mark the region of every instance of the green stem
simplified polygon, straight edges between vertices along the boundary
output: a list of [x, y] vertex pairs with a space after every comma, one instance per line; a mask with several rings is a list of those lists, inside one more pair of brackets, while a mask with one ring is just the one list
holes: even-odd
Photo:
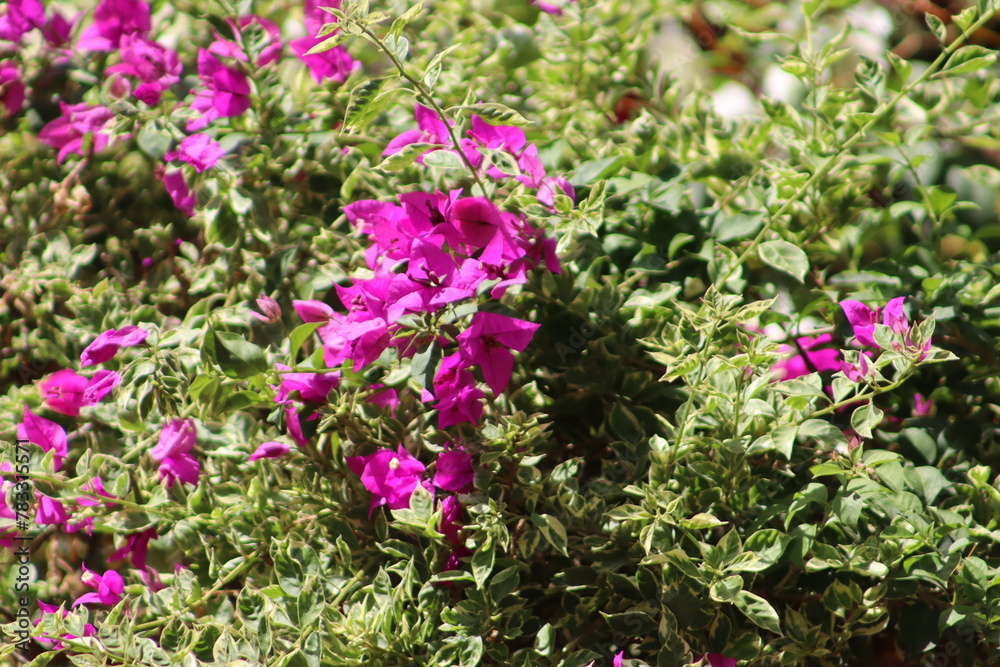
[[217, 582], [213, 587], [203, 594], [194, 602], [189, 604], [183, 609], [168, 616], [135, 626], [133, 631], [141, 632], [161, 626], [193, 610], [200, 605], [204, 604], [207, 600], [216, 594], [236, 578], [241, 575], [256, 564], [260, 557], [260, 548], [249, 556], [225, 578]]
[[481, 193], [486, 197], [486, 190], [480, 179], [476, 169], [464, 152], [448, 116], [421, 81], [410, 74], [399, 59], [371, 29], [360, 23], [353, 23], [357, 28], [383, 51], [389, 58], [402, 77], [410, 83], [418, 94], [422, 98], [430, 105], [445, 125], [454, 148], [468, 169], [474, 182], [478, 185]]

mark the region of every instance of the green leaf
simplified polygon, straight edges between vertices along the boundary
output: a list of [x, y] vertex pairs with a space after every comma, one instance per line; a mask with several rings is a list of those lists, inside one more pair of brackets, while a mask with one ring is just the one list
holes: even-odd
[[754, 560], [743, 563], [738, 561], [726, 569], [738, 571], [752, 571], [757, 572], [765, 570], [778, 562], [791, 539], [788, 536], [775, 529], [764, 529], [756, 532], [747, 539], [743, 546], [744, 553], [750, 553], [755, 556]]
[[887, 51], [887, 56], [890, 63], [899, 76], [904, 85], [907, 83], [912, 73], [913, 68], [911, 63], [897, 55], [892, 51]]
[[710, 588], [710, 597], [717, 602], [726, 603], [734, 601], [738, 593], [742, 590], [744, 583], [743, 578], [739, 575], [732, 575], [712, 584]]
[[150, 123], [143, 126], [139, 131], [136, 137], [139, 148], [148, 155], [156, 160], [162, 160], [165, 154], [170, 147], [172, 140], [170, 134], [164, 130], [160, 130], [156, 123]]
[[533, 513], [530, 518], [534, 524], [540, 531], [547, 541], [558, 551], [565, 556], [568, 555], [567, 550], [567, 535], [566, 530], [562, 523], [555, 517], [550, 515]]
[[433, 380], [436, 374], [441, 358], [441, 349], [438, 343], [435, 341], [414, 355], [411, 360], [411, 376], [423, 387], [429, 389], [433, 387]]
[[747, 591], [739, 591], [733, 604], [754, 623], [760, 627], [781, 635], [780, 621], [777, 613], [771, 605], [761, 597]]
[[444, 60], [451, 52], [461, 46], [461, 43], [456, 43], [446, 48], [435, 56], [428, 65], [423, 75], [422, 80], [427, 87], [433, 89], [441, 73]]
[[703, 529], [712, 528], [726, 524], [726, 522], [721, 521], [713, 515], [708, 513], [698, 513], [691, 517], [680, 520], [679, 524], [684, 527], [690, 529]]
[[568, 179], [573, 186], [582, 186], [589, 185], [598, 180], [609, 178], [617, 174], [626, 161], [624, 156], [619, 155], [611, 157], [588, 161], [583, 163], [578, 166]]
[[216, 356], [219, 365], [229, 377], [245, 379], [264, 372], [268, 370], [269, 366], [263, 349], [237, 334], [213, 330]]
[[716, 216], [713, 226], [712, 233], [716, 240], [720, 242], [726, 242], [751, 236], [757, 232], [764, 224], [764, 215], [759, 212], [741, 213], [730, 214], [720, 211]]
[[504, 125], [521, 127], [530, 126], [533, 122], [525, 118], [515, 110], [502, 104], [496, 103], [483, 103], [479, 104], [451, 107], [446, 111], [460, 111], [477, 115], [491, 125]]
[[322, 322], [307, 322], [295, 328], [291, 333], [289, 338], [290, 342], [290, 355], [293, 366], [296, 361], [298, 353], [305, 341], [309, 339], [314, 332], [324, 323]]
[[969, 45], [956, 50], [949, 59], [938, 76], [944, 76], [969, 73], [990, 67], [996, 61], [997, 53], [983, 47], [975, 45]]
[[925, 17], [928, 26], [939, 42], [944, 46], [947, 41], [947, 28], [940, 18], [933, 14], [927, 13]]
[[346, 112], [342, 132], [356, 131], [362, 129], [372, 122], [378, 114], [386, 105], [389, 97], [380, 98], [379, 93], [383, 84], [387, 81], [388, 77], [381, 77], [362, 82], [352, 90], [351, 97]]
[[413, 164], [418, 157], [425, 152], [439, 145], [418, 142], [418, 143], [409, 144], [399, 151], [385, 158], [376, 168], [388, 172], [395, 172], [400, 171]]
[[478, 548], [472, 557], [472, 570], [474, 579], [478, 588], [483, 589], [493, 570], [496, 556], [496, 551], [492, 539], [488, 539], [485, 543]]
[[622, 402], [616, 402], [612, 407], [608, 421], [610, 428], [617, 437], [626, 442], [634, 443], [640, 441], [644, 436], [644, 431], [639, 421], [633, 413]]
[[390, 36], [398, 37], [409, 23], [413, 21], [421, 12], [424, 6], [423, 0], [420, 0], [392, 22], [389, 32]]
[[[313, 55], [323, 53], [333, 49], [340, 45], [349, 35], [348, 33], [341, 31], [320, 42], [306, 52], [304, 55]], [[338, 28], [337, 24], [328, 24], [323, 26], [323, 29], [326, 29], [327, 25], [332, 25]], [[320, 36], [324, 35], [321, 31]]]
[[880, 423], [883, 417], [883, 411], [875, 407], [871, 402], [856, 409], [853, 413], [851, 419], [852, 428], [863, 438], [872, 438], [872, 429]]
[[796, 278], [801, 283], [809, 269], [809, 262], [806, 253], [799, 247], [785, 241], [776, 240], [763, 243], [758, 249], [760, 259], [765, 263]]
[[968, 30], [969, 27], [975, 22], [978, 13], [976, 7], [970, 6], [960, 12], [952, 17], [953, 22], [961, 28], [963, 32]]

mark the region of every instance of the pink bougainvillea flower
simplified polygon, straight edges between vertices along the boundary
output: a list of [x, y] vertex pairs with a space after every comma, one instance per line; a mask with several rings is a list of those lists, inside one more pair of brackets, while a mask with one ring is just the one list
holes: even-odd
[[332, 307], [320, 301], [314, 300], [294, 300], [292, 303], [294, 308], [301, 319], [305, 322], [327, 322], [335, 316], [335, 312]]
[[771, 368], [776, 380], [788, 380], [798, 378], [813, 372], [834, 371], [839, 369], [840, 350], [832, 347], [825, 347], [833, 342], [833, 334], [823, 334], [816, 337], [804, 336], [796, 339], [797, 346], [787, 344], [779, 346], [779, 352], [792, 355], [774, 364]]
[[[328, 373], [282, 373], [280, 386], [272, 386], [276, 391], [275, 402], [281, 404], [288, 404], [294, 400], [289, 396], [293, 392], [298, 392], [298, 400], [316, 403], [326, 403], [328, 394], [340, 384], [341, 375], [339, 371]], [[277, 369], [286, 371], [290, 368], [282, 364], [276, 364]]]
[[555, 3], [548, 0], [529, 0], [529, 4], [537, 6], [542, 11], [554, 15], [562, 15], [563, 11], [569, 3], [576, 1], [574, 0], [557, 0]]
[[421, 143], [447, 145], [451, 142], [448, 127], [439, 117], [435, 111], [417, 102], [415, 112], [418, 129], [405, 131], [389, 142], [382, 155], [387, 156], [397, 153], [410, 144]]
[[21, 78], [17, 67], [11, 63], [1, 63], [0, 68], [0, 108], [4, 115], [12, 116], [20, 112], [25, 99], [26, 86]]
[[524, 351], [527, 347], [540, 325], [498, 314], [478, 311], [473, 317], [469, 328], [458, 335], [459, 350], [465, 362], [479, 366], [482, 370], [484, 379], [495, 395], [502, 393], [510, 379], [513, 370], [514, 360], [511, 350]]
[[251, 311], [251, 314], [257, 319], [268, 324], [272, 324], [280, 320], [282, 314], [280, 306], [275, 299], [266, 295], [261, 295], [256, 301], [257, 306], [261, 310], [263, 314]]
[[377, 506], [386, 505], [391, 509], [403, 509], [409, 507], [410, 498], [415, 488], [420, 482], [425, 468], [424, 464], [415, 458], [400, 444], [395, 452], [390, 449], [382, 449], [366, 456], [345, 457], [346, 463], [354, 473], [359, 475], [364, 486], [372, 495], [369, 513], [370, 518]]
[[483, 410], [482, 399], [486, 396], [475, 385], [475, 378], [467, 368], [459, 351], [442, 359], [433, 383], [433, 393], [425, 389], [421, 395], [424, 402], [437, 401], [431, 406], [438, 410], [438, 426], [441, 430], [452, 425], [468, 422], [476, 425], [482, 416]]
[[308, 51], [332, 35], [328, 35], [321, 37], [307, 36], [289, 41], [289, 45], [298, 58], [305, 64], [314, 80], [319, 83], [327, 79], [342, 83], [349, 77], [351, 73], [360, 67], [361, 63], [353, 58], [343, 46], [338, 45], [331, 49], [316, 54], [308, 54]]
[[124, 591], [124, 579], [116, 572], [110, 569], [101, 575], [88, 569], [86, 565], [82, 565], [84, 573], [81, 578], [83, 582], [92, 588], [96, 588], [98, 591], [85, 594], [74, 601], [71, 607], [75, 607], [81, 604], [96, 603], [112, 606], [121, 601]]
[[320, 7], [339, 9], [341, 5], [340, 0], [306, 0], [304, 4], [304, 20], [307, 36], [290, 41], [290, 45], [293, 51], [309, 69], [313, 78], [319, 83], [326, 79], [331, 79], [339, 83], [344, 82], [352, 72], [360, 67], [360, 62], [353, 59], [342, 45], [324, 52], [310, 55], [305, 55], [309, 50], [335, 33], [320, 37], [316, 37], [326, 23], [336, 23], [337, 18]]
[[612, 667], [622, 667], [623, 665], [624, 651], [621, 651], [615, 655], [612, 662]]
[[123, 62], [108, 68], [106, 72], [110, 74], [119, 73], [137, 78], [142, 82], [135, 90], [136, 97], [148, 105], [158, 104], [163, 91], [179, 82], [182, 67], [176, 52], [137, 34], [128, 34], [121, 38], [121, 54]]
[[918, 393], [914, 395], [914, 406], [913, 417], [926, 417], [931, 416], [934, 408], [934, 401], [930, 399], [925, 399], [922, 394]]
[[698, 660], [707, 661], [710, 667], [736, 667], [737, 661], [735, 658], [729, 658], [721, 654], [715, 653], [709, 653], [701, 656]]
[[158, 461], [182, 453], [189, 452], [196, 443], [197, 437], [196, 425], [193, 419], [173, 419], [161, 429], [157, 445], [150, 452], [151, 456]]
[[61, 469], [63, 461], [68, 454], [68, 440], [66, 432], [59, 424], [34, 414], [29, 408], [25, 407], [23, 415], [23, 422], [17, 426], [17, 436], [19, 440], [27, 440], [40, 446], [45, 452], [54, 451], [53, 465], [55, 470]]
[[94, 12], [95, 23], [84, 30], [78, 42], [78, 49], [94, 51], [112, 51], [119, 48], [123, 37], [134, 34], [145, 36], [151, 30], [151, 16], [149, 4], [140, 0], [102, 0]]
[[191, 217], [195, 214], [196, 198], [188, 186], [181, 169], [170, 169], [164, 171], [161, 177], [167, 192], [170, 196], [175, 206], [187, 217]]
[[453, 546], [457, 546], [461, 545], [462, 541], [459, 535], [461, 528], [461, 522], [462, 506], [457, 496], [449, 495], [443, 500], [441, 505], [442, 513], [441, 523], [439, 527], [439, 532], [444, 535]]
[[854, 334], [858, 342], [867, 346], [877, 346], [874, 337], [874, 327], [878, 320], [878, 309], [873, 310], [861, 302], [854, 300], [844, 300], [839, 303], [853, 329]]
[[41, 141], [59, 150], [57, 162], [62, 163], [69, 154], [74, 153], [84, 155], [84, 140], [89, 137], [87, 145], [87, 154], [96, 153], [109, 144], [110, 138], [106, 127], [114, 117], [114, 113], [104, 107], [84, 104], [68, 105], [60, 101], [63, 115], [44, 126], [39, 132], [38, 136]]
[[83, 400], [83, 405], [95, 405], [107, 395], [111, 391], [121, 383], [121, 377], [117, 372], [105, 370], [98, 370], [89, 381], [84, 393]]
[[0, 16], [0, 40], [19, 42], [24, 34], [35, 28], [40, 28], [45, 24], [44, 9], [41, 0], [9, 0], [6, 4], [6, 13]]
[[257, 448], [249, 458], [250, 462], [265, 458], [278, 458], [287, 454], [291, 451], [289, 445], [274, 441], [264, 443]]
[[851, 381], [856, 383], [861, 382], [874, 375], [874, 370], [868, 362], [868, 357], [864, 354], [860, 354], [858, 366], [844, 361], [839, 362], [840, 368]]
[[150, 332], [137, 326], [129, 325], [117, 330], [113, 329], [101, 333], [81, 354], [81, 365], [87, 366], [105, 362], [113, 358], [120, 348], [139, 345], [145, 341]]
[[162, 480], [166, 480], [168, 487], [172, 487], [177, 480], [197, 486], [200, 469], [200, 464], [190, 453], [196, 442], [196, 426], [193, 419], [173, 419], [160, 432], [158, 443], [150, 452], [151, 457], [160, 463], [159, 472]]
[[371, 403], [388, 409], [393, 416], [395, 414], [395, 410], [399, 407], [400, 403], [399, 395], [397, 390], [377, 383], [370, 387], [375, 392], [368, 396], [367, 400]]
[[78, 375], [74, 371], [67, 369], [52, 374], [40, 382], [39, 388], [46, 406], [55, 411], [68, 416], [78, 416], [82, 406], [95, 405], [120, 382], [120, 375], [111, 371], [98, 371], [91, 379]]
[[472, 456], [464, 451], [460, 448], [448, 448], [439, 454], [436, 463], [436, 471], [432, 481], [435, 486], [443, 490], [459, 493], [465, 493], [471, 490], [474, 474], [472, 466]]
[[109, 561], [119, 560], [129, 556], [132, 564], [137, 568], [141, 570], [145, 570], [149, 542], [159, 536], [155, 528], [150, 528], [138, 533], [132, 533], [127, 538], [125, 544], [108, 557]]
[[85, 377], [76, 374], [73, 370], [65, 369], [52, 374], [40, 382], [39, 387], [44, 403], [52, 410], [68, 416], [78, 416], [81, 408], [84, 404], [84, 394], [89, 384], [89, 380]]
[[69, 516], [61, 502], [40, 493], [36, 493], [37, 508], [35, 521], [37, 525], [62, 525], [68, 522]]
[[883, 324], [890, 327], [893, 332], [899, 335], [905, 335], [909, 330], [909, 322], [905, 312], [905, 297], [898, 297], [889, 301], [883, 309]]
[[72, 29], [76, 19], [70, 20], [66, 19], [59, 11], [53, 11], [52, 15], [46, 24], [41, 28], [43, 36], [49, 46], [55, 48], [64, 47], [69, 45]]
[[198, 56], [198, 68], [199, 76], [205, 88], [199, 91], [190, 106], [203, 115], [187, 123], [187, 131], [198, 131], [220, 117], [233, 117], [241, 115], [251, 106], [251, 89], [250, 82], [246, 75], [236, 68], [225, 65], [207, 49], [200, 49]]
[[219, 142], [205, 134], [199, 133], [187, 137], [182, 140], [177, 151], [168, 152], [163, 156], [166, 161], [180, 160], [194, 166], [196, 170], [200, 173], [215, 166], [224, 153]]

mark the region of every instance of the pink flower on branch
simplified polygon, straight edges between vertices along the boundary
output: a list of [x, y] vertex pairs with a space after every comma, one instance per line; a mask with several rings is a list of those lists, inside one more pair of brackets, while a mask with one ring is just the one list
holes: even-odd
[[200, 469], [200, 464], [190, 453], [196, 442], [196, 427], [193, 419], [173, 419], [161, 430], [158, 443], [150, 452], [151, 457], [160, 463], [159, 472], [162, 479], [166, 480], [168, 487], [172, 487], [177, 480], [197, 486]]
[[433, 480], [434, 486], [443, 490], [459, 493], [465, 493], [471, 490], [474, 474], [472, 466], [472, 455], [459, 448], [448, 448], [439, 454], [436, 463], [436, 470]]
[[191, 217], [195, 214], [196, 198], [188, 186], [181, 169], [171, 169], [163, 172], [162, 178], [166, 191], [170, 196], [175, 206], [187, 217]]
[[124, 35], [121, 41], [121, 53], [123, 62], [108, 68], [107, 74], [120, 73], [137, 78], [142, 82], [135, 90], [136, 97], [149, 105], [156, 105], [160, 100], [162, 92], [175, 84], [179, 81], [182, 68], [176, 52], [137, 34]]
[[85, 594], [74, 601], [72, 607], [76, 607], [81, 604], [96, 603], [113, 606], [122, 600], [124, 589], [124, 579], [116, 572], [110, 569], [101, 575], [88, 569], [86, 565], [82, 565], [84, 572], [82, 578], [83, 582], [98, 591]]
[[66, 369], [52, 374], [41, 382], [39, 388], [46, 405], [52, 410], [68, 416], [78, 416], [82, 407], [96, 404], [108, 393], [121, 382], [121, 378], [117, 373], [105, 370], [99, 371], [90, 379], [76, 374], [73, 370]]
[[772, 366], [771, 370], [775, 375], [777, 380], [790, 380], [816, 372], [840, 370], [840, 350], [833, 347], [825, 347], [833, 342], [833, 334], [823, 334], [816, 337], [804, 336], [796, 339], [797, 345], [779, 345], [779, 351], [792, 355], [787, 358], [779, 361]]
[[78, 43], [79, 49], [94, 51], [113, 51], [120, 47], [123, 37], [134, 35], [142, 37], [148, 34], [151, 28], [151, 16], [149, 4], [140, 0], [102, 0], [94, 12], [95, 23], [84, 30]]
[[19, 42], [24, 34], [35, 28], [40, 28], [45, 24], [44, 9], [41, 0], [7, 0], [6, 13], [0, 16], [0, 40]]
[[286, 444], [272, 441], [264, 443], [257, 448], [249, 458], [251, 462], [264, 458], [278, 458], [288, 454], [291, 448]]
[[198, 57], [198, 70], [200, 79], [205, 87], [197, 93], [191, 107], [202, 114], [201, 118], [194, 119], [187, 124], [187, 131], [198, 131], [220, 117], [234, 117], [242, 115], [251, 105], [251, 89], [250, 82], [246, 75], [238, 69], [223, 64], [219, 59], [206, 49], [200, 49]]
[[369, 512], [369, 518], [376, 508], [385, 504], [391, 509], [403, 509], [409, 507], [410, 496], [420, 481], [426, 467], [399, 444], [395, 452], [390, 449], [382, 449], [366, 456], [346, 457], [347, 466], [355, 473], [359, 475], [365, 488], [372, 493], [372, 497]]
[[137, 326], [131, 325], [117, 330], [111, 329], [100, 334], [84, 351], [81, 355], [81, 365], [87, 366], [105, 362], [113, 358], [120, 348], [142, 344], [150, 332]]
[[26, 87], [21, 78], [18, 68], [13, 63], [2, 63], [0, 67], [0, 110], [3, 114], [12, 116], [20, 112], [25, 99]]
[[59, 150], [57, 161], [61, 164], [69, 154], [89, 155], [100, 151], [110, 143], [110, 136], [107, 126], [115, 115], [105, 107], [84, 104], [68, 105], [61, 101], [62, 116], [46, 124], [37, 135], [41, 141]]
[[462, 360], [481, 367], [484, 379], [495, 395], [502, 393], [509, 381], [513, 370], [514, 360], [511, 350], [524, 352], [540, 325], [498, 314], [478, 311], [472, 318], [471, 326], [457, 337]]
[[188, 136], [181, 141], [178, 150], [167, 152], [164, 156], [164, 160], [169, 161], [179, 160], [192, 165], [200, 173], [215, 166], [224, 153], [219, 142], [205, 134], [200, 133]]
[[23, 440], [27, 440], [40, 446], [45, 452], [54, 451], [53, 465], [55, 470], [61, 469], [63, 461], [68, 456], [68, 438], [65, 430], [59, 424], [34, 414], [30, 409], [26, 407], [23, 414], [23, 422], [17, 426], [17, 438]]

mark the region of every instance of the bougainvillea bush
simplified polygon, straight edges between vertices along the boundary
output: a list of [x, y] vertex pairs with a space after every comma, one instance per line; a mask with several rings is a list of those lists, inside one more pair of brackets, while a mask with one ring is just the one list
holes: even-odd
[[4, 664], [356, 666], [991, 665], [1000, 659], [1000, 284], [999, 161], [996, 3], [884, 1], [432, 0], [189, 0], [9, 1], [0, 7], [0, 476], [0, 610]]

